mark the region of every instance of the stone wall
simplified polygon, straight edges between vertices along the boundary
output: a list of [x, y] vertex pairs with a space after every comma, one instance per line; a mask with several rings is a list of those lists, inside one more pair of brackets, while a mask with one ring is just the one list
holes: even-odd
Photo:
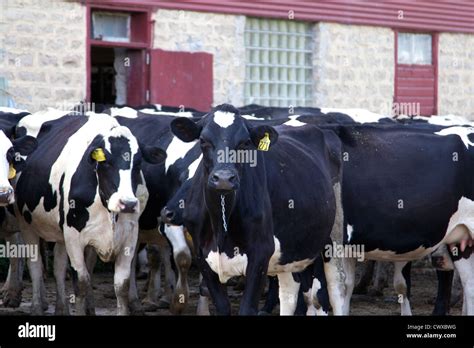
[[464, 116], [470, 119], [474, 120], [474, 35], [466, 34], [440, 33], [439, 38], [438, 75], [438, 114], [452, 114]]
[[245, 57], [244, 36], [245, 16], [240, 16], [184, 11], [166, 10], [158, 10], [154, 15], [155, 24], [154, 31], [154, 48], [159, 48], [174, 51], [208, 52], [213, 54], [214, 94], [214, 104], [216, 105], [227, 102], [236, 105], [242, 105], [244, 101]]
[[313, 58], [314, 68], [314, 85], [313, 89], [315, 104], [320, 107], [361, 108], [380, 113], [390, 113], [394, 90], [394, 34], [391, 29], [365, 26], [357, 26], [320, 22], [315, 25], [315, 41]]
[[86, 88], [86, 32], [85, 7], [78, 2], [53, 0], [0, 0], [0, 75], [7, 79], [9, 94], [19, 107], [34, 111], [50, 106], [55, 106], [59, 104], [75, 103], [85, 98]]

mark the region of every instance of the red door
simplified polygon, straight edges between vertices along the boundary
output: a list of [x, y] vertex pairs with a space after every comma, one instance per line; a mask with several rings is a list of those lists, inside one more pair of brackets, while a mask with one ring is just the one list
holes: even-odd
[[212, 54], [198, 52], [194, 53], [188, 52], [184, 52], [166, 51], [158, 49], [152, 49], [150, 57], [150, 102], [170, 106], [193, 108], [200, 111], [208, 111], [211, 107], [213, 100], [213, 60]]
[[396, 114], [403, 114], [411, 116], [421, 115], [424, 116], [429, 116], [437, 114], [437, 36], [432, 34], [420, 33], [395, 32], [395, 57], [396, 61], [395, 76], [395, 81], [394, 110]]

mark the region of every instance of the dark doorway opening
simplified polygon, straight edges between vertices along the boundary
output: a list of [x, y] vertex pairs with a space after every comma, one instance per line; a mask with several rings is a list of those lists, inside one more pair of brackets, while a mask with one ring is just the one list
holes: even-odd
[[116, 89], [115, 80], [116, 72], [114, 68], [114, 62], [115, 56], [113, 48], [97, 47], [92, 47], [91, 52], [91, 102], [98, 104], [115, 104], [116, 98]]

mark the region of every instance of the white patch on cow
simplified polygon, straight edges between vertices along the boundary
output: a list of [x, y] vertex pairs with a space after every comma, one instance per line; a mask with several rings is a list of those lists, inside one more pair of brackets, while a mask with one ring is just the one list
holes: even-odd
[[193, 146], [195, 145], [196, 141], [190, 142], [184, 142], [174, 135], [171, 143], [167, 146], [166, 152], [167, 156], [165, 162], [165, 171], [167, 172], [170, 166], [174, 164], [179, 158], [184, 158], [186, 154], [190, 151]]
[[[451, 115], [434, 115], [430, 117], [422, 116], [417, 116], [412, 119], [419, 120], [423, 120], [431, 124], [443, 126], [470, 125], [474, 125], [474, 123], [461, 116]], [[401, 117], [397, 117], [398, 119]]]
[[50, 108], [47, 110], [40, 111], [30, 115], [24, 117], [18, 122], [18, 127], [24, 127], [27, 131], [26, 135], [28, 135], [36, 138], [40, 130], [42, 125], [46, 122], [55, 120], [60, 118], [66, 115], [71, 113], [71, 111], [67, 111]]
[[307, 124], [296, 119], [301, 115], [291, 115], [293, 116], [289, 116], [290, 120], [290, 121], [285, 122], [284, 125], [290, 126], [293, 127], [300, 127], [305, 125]]
[[189, 165], [188, 170], [188, 178], [186, 179], [190, 179], [193, 178], [200, 163], [202, 159], [203, 155], [201, 154], [198, 158]]
[[164, 233], [169, 240], [173, 248], [173, 253], [175, 257], [182, 252], [189, 253], [189, 249], [186, 242], [183, 226], [176, 226], [165, 224]]
[[456, 212], [451, 216], [448, 226], [446, 234], [442, 242], [445, 244], [456, 244], [463, 240], [469, 240], [470, 238], [474, 238], [474, 201], [471, 200], [465, 197], [461, 197], [458, 203], [458, 207]]
[[151, 109], [142, 109], [139, 111], [146, 114], [155, 115], [161, 115], [179, 117], [185, 117], [189, 118], [193, 117], [193, 113], [192, 112], [184, 111], [174, 112], [158, 111]]
[[[119, 201], [134, 201], [138, 198], [136, 198], [132, 189], [132, 182], [131, 182], [133, 166], [133, 157], [138, 151], [138, 144], [136, 140], [129, 129], [123, 126], [113, 127], [107, 135], [110, 137], [124, 137], [129, 139], [130, 152], [129, 156], [130, 160], [130, 168], [125, 170], [119, 170], [119, 185], [116, 192], [113, 193], [109, 199], [108, 206], [109, 211], [120, 212], [122, 208], [122, 203]], [[105, 148], [111, 153], [111, 146], [108, 138], [105, 138]], [[119, 156], [123, 154], [115, 154]]]
[[386, 117], [386, 116], [374, 113], [364, 109], [359, 109], [355, 108], [353, 109], [347, 108], [349, 109], [327, 108], [321, 108], [321, 112], [326, 114], [329, 113], [340, 113], [345, 114], [352, 118], [355, 122], [362, 123], [377, 123], [381, 119]]
[[463, 289], [463, 298], [462, 315], [474, 315], [474, 282], [472, 276], [474, 272], [474, 256], [472, 253], [468, 259], [461, 258], [455, 262], [455, 266], [460, 276], [461, 281]]
[[468, 127], [454, 126], [456, 127], [451, 127], [443, 129], [439, 132], [435, 132], [435, 134], [443, 136], [452, 135], [456, 135], [460, 137], [467, 149], [470, 146], [474, 146], [474, 143], [473, 143], [469, 140], [468, 135], [474, 133], [474, 128], [472, 127]]
[[414, 260], [419, 259], [429, 254], [437, 248], [437, 246], [435, 247], [426, 248], [421, 246], [416, 249], [405, 253], [396, 253], [396, 251], [375, 249], [375, 250], [365, 252], [365, 258], [370, 260], [385, 261], [410, 261]]
[[112, 117], [119, 116], [127, 118], [137, 118], [138, 113], [137, 112], [136, 110], [129, 107], [124, 107], [120, 108], [116, 107], [112, 107], [111, 109], [110, 107], [110, 114]]
[[235, 118], [235, 114], [230, 112], [228, 112], [216, 111], [214, 114], [213, 121], [221, 127], [226, 128], [233, 124]]
[[278, 274], [279, 288], [280, 312], [280, 316], [289, 315], [294, 315], [297, 303], [300, 284], [294, 280], [292, 273], [285, 272]]
[[226, 253], [220, 253], [215, 251], [211, 251], [207, 256], [206, 261], [209, 265], [212, 270], [218, 275], [221, 283], [226, 283], [230, 278], [234, 276], [245, 275], [248, 261], [246, 254], [241, 254], [239, 253], [230, 258], [228, 257]]
[[15, 114], [24, 113], [24, 112], [28, 112], [27, 110], [11, 108], [9, 107], [0, 107], [0, 112]]
[[[5, 192], [13, 189], [10, 183], [8, 178], [9, 174], [9, 163], [6, 157], [7, 151], [13, 146], [12, 143], [8, 138], [3, 131], [0, 131], [0, 192]], [[12, 193], [8, 199], [10, 204], [14, 203], [14, 196]]]
[[353, 230], [353, 226], [351, 225], [347, 225], [347, 241], [350, 242], [352, 236]]
[[253, 115], [242, 115], [242, 117], [248, 120], [254, 120], [263, 121], [266, 119], [262, 118], [256, 117]]
[[313, 281], [311, 289], [311, 299], [313, 303], [313, 305], [316, 311], [316, 315], [319, 316], [327, 316], [328, 314], [319, 303], [319, 301], [317, 295], [318, 291], [323, 288], [322, 287], [321, 283], [318, 278], [314, 278]]
[[275, 275], [279, 273], [300, 272], [304, 270], [308, 266], [313, 263], [314, 259], [307, 259], [295, 261], [287, 264], [281, 265], [279, 262], [281, 258], [282, 254], [280, 242], [274, 235], [274, 240], [275, 248], [274, 252], [270, 259], [269, 263], [268, 272], [266, 272], [270, 275]]

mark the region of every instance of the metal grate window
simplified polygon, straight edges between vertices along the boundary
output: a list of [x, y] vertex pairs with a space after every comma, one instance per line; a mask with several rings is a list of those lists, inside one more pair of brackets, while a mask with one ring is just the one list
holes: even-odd
[[270, 106], [312, 106], [312, 86], [313, 82], [312, 59], [312, 47], [313, 37], [311, 24], [289, 20], [272, 20], [252, 18], [247, 18], [245, 30], [246, 62], [245, 98], [246, 105], [253, 103]]

